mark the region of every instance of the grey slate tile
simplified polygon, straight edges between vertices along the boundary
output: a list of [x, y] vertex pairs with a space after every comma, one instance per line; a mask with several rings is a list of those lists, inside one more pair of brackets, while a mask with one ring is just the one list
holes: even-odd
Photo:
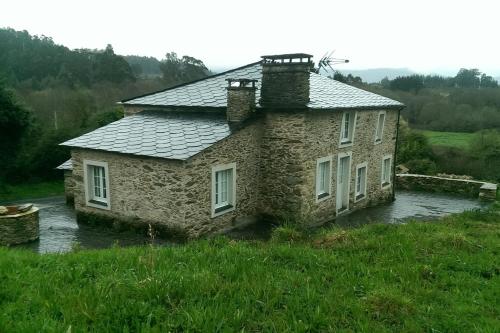
[[[184, 160], [200, 152], [207, 147], [232, 134], [224, 115], [181, 113], [170, 113], [158, 111], [145, 111], [132, 116], [126, 117], [118, 121], [76, 138], [66, 141], [60, 145], [92, 149], [107, 150], [121, 153]], [[159, 127], [167, 130], [157, 131]]]
[[[205, 107], [226, 107], [226, 78], [245, 78], [258, 80], [257, 84], [256, 99], [257, 106], [260, 96], [260, 87], [262, 76], [261, 62], [258, 62], [198, 81], [141, 97], [123, 101], [124, 104], [131, 105], [137, 104], [161, 106], [182, 106]], [[310, 73], [310, 102], [308, 106], [312, 109], [368, 108], [399, 107], [403, 106], [400, 102], [336, 81], [315, 73]]]

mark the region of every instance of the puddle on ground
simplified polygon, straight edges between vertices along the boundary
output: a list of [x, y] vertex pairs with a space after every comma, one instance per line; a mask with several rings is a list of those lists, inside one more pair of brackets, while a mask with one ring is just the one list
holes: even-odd
[[[70, 251], [76, 243], [83, 248], [107, 248], [117, 244], [121, 246], [128, 246], [150, 244], [150, 239], [143, 235], [130, 231], [121, 232], [110, 228], [93, 226], [77, 223], [74, 209], [66, 205], [63, 197], [51, 197], [42, 199], [28, 200], [40, 208], [40, 239], [27, 244], [17, 245], [18, 247], [31, 249], [39, 253]], [[473, 209], [484, 208], [488, 205], [473, 198], [458, 197], [453, 195], [422, 192], [402, 191], [396, 191], [396, 201], [387, 204], [365, 209], [337, 218], [334, 223], [344, 227], [355, 227], [365, 224], [378, 222], [401, 223], [408, 219], [431, 220], [446, 215]], [[268, 224], [262, 223], [242, 229], [231, 231], [228, 236], [235, 239], [256, 240], [268, 240], [273, 227]], [[172, 243], [156, 239], [156, 244], [167, 245]], [[25, 203], [29, 201], [22, 201], [15, 204]]]

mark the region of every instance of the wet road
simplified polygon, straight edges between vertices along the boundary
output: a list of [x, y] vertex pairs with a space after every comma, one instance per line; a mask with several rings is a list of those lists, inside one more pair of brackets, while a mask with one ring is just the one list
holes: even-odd
[[[34, 242], [16, 246], [31, 249], [39, 253], [70, 251], [76, 244], [83, 248], [106, 248], [114, 245], [125, 246], [149, 244], [151, 240], [144, 236], [128, 230], [122, 232], [109, 228], [77, 224], [74, 210], [65, 204], [63, 197], [53, 197], [48, 198], [29, 200], [40, 208], [40, 239]], [[400, 223], [410, 219], [431, 220], [452, 213], [456, 213], [471, 209], [484, 208], [488, 206], [476, 199], [453, 196], [448, 194], [439, 194], [423, 192], [397, 191], [395, 202], [371, 208], [365, 209], [337, 218], [334, 223], [344, 227], [354, 227], [369, 223], [379, 222]], [[238, 239], [268, 239], [271, 229], [268, 225], [258, 225], [241, 230], [232, 231], [228, 236]], [[165, 241], [157, 240], [157, 244], [170, 244]]]

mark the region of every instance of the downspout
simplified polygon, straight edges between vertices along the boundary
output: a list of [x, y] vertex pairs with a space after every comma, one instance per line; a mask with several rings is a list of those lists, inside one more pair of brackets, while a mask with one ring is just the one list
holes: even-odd
[[393, 160], [392, 181], [392, 201], [395, 201], [395, 193], [396, 173], [396, 168], [397, 154], [398, 148], [399, 134], [400, 116], [402, 108], [398, 110], [397, 126], [396, 131], [396, 138], [394, 156]]

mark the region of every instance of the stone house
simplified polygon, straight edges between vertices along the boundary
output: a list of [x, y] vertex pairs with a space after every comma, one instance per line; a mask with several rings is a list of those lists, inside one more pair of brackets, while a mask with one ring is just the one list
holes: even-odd
[[192, 238], [264, 217], [295, 217], [318, 223], [325, 222], [350, 211], [392, 200], [394, 192], [394, 161], [399, 115], [403, 105], [398, 102], [325, 77], [312, 71], [312, 56], [307, 54], [262, 56], [261, 61], [182, 85], [122, 101], [125, 118], [61, 144], [72, 148], [71, 173], [67, 172], [67, 190], [74, 199], [75, 208], [80, 219], [99, 218], [114, 221], [126, 221], [140, 225], [152, 224], [167, 230], [182, 231]]

